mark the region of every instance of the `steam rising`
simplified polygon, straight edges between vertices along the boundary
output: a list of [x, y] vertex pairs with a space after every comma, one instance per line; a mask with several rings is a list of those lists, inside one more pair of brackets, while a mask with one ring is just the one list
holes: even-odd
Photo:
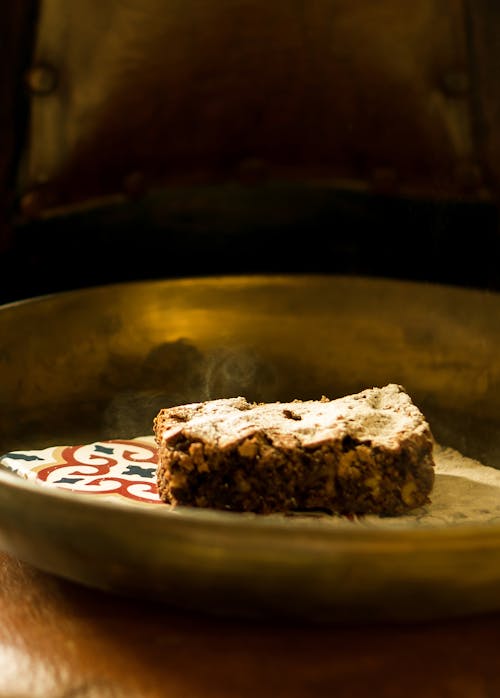
[[[174, 342], [159, 345], [150, 352], [140, 366], [110, 366], [111, 376], [105, 378], [114, 385], [121, 379], [122, 386], [114, 391], [104, 415], [104, 430], [113, 438], [123, 438], [151, 434], [153, 418], [161, 408], [224, 397], [242, 396], [251, 401], [264, 401], [274, 399], [280, 388], [280, 382], [276, 368], [264, 360], [252, 348], [244, 347], [218, 348], [205, 355], [183, 338]], [[115, 375], [119, 370], [120, 376]]]

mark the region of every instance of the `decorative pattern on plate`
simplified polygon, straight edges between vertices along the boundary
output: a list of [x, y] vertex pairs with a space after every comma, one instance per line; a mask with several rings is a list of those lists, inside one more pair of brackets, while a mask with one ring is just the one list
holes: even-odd
[[100, 441], [84, 445], [50, 447], [42, 450], [21, 452], [10, 452], [0, 458], [0, 464], [22, 477], [34, 480], [43, 485], [54, 486], [77, 493], [93, 494], [110, 499], [126, 501], [132, 503], [160, 503], [156, 486], [156, 477], [157, 455], [153, 437], [143, 437], [139, 439]]

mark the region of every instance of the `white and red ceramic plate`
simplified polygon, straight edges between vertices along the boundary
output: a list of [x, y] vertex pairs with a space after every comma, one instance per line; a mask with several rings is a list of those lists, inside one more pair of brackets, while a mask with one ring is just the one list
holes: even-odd
[[71, 491], [75, 494], [92, 494], [100, 499], [126, 502], [134, 504], [157, 504], [161, 503], [157, 493], [156, 481], [157, 451], [152, 435], [128, 440], [115, 440], [97, 441], [90, 444], [66, 446], [52, 446], [41, 450], [13, 451], [0, 457], [0, 465], [24, 478], [35, 481], [39, 484]]
[[[157, 450], [153, 435], [127, 439], [104, 440], [82, 445], [53, 446], [39, 450], [13, 451], [0, 457], [0, 466], [13, 473], [36, 484], [70, 492], [76, 495], [93, 495], [94, 499], [107, 502], [147, 505], [163, 504], [158, 496], [156, 482]], [[500, 522], [500, 471], [463, 456], [455, 450], [435, 445], [436, 479], [431, 504], [404, 516], [389, 518], [370, 516], [348, 519], [352, 523], [368, 528], [439, 527], [450, 524]], [[333, 526], [341, 523], [340, 517], [319, 516]]]

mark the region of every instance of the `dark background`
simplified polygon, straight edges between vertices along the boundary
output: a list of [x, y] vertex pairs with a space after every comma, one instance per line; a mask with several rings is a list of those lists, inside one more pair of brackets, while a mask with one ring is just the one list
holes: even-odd
[[[199, 192], [195, 205], [187, 209], [182, 205], [176, 213], [176, 205], [182, 198], [178, 191], [171, 201], [165, 193], [151, 194], [140, 200], [95, 211], [28, 223], [15, 227], [12, 245], [0, 258], [1, 268], [0, 301], [4, 302], [73, 288], [150, 278], [249, 273], [320, 273], [363, 274], [450, 284], [483, 289], [500, 290], [500, 279], [498, 219], [496, 207], [482, 204], [414, 201], [340, 192], [245, 188], [230, 186]], [[165, 210], [169, 212], [169, 226], [164, 226]], [[228, 203], [223, 209], [219, 204], [222, 199]], [[192, 190], [184, 195], [193, 199]]]
[[[340, 191], [326, 187], [235, 180], [197, 188], [147, 187], [147, 191], [135, 190], [121, 203], [44, 217], [22, 207], [23, 192], [19, 191], [18, 172], [26, 145], [30, 98], [25, 78], [33, 59], [39, 7], [35, 0], [21, 0], [3, 5], [0, 11], [0, 230], [0, 303], [86, 286], [144, 279], [227, 274], [294, 273], [358, 274], [444, 283], [500, 291], [500, 231], [491, 163], [490, 168], [490, 204], [470, 197], [438, 200], [421, 197], [411, 199], [381, 192]], [[493, 125], [498, 97], [496, 64], [499, 45], [492, 28], [500, 11], [491, 3], [480, 1], [464, 12], [466, 49], [472, 56], [469, 79], [481, 78], [465, 96], [484, 106], [484, 122], [491, 117]], [[456, 100], [463, 99], [464, 86], [456, 79], [447, 81], [446, 89]], [[489, 128], [477, 140], [494, 163], [494, 148], [487, 152]], [[438, 50], [445, 37], [438, 35], [432, 38]], [[409, 142], [400, 143], [403, 162]], [[362, 51], [364, 47], [353, 44], [354, 51]], [[476, 127], [483, 125], [476, 117]]]

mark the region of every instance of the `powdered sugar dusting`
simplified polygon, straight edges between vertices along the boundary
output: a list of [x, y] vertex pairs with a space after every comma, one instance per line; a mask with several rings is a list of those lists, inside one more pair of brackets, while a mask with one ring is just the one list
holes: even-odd
[[305, 447], [341, 439], [345, 434], [361, 441], [370, 441], [385, 448], [397, 448], [401, 440], [411, 435], [430, 439], [429, 425], [422, 414], [402, 387], [396, 384], [389, 384], [381, 388], [373, 387], [355, 394], [331, 400], [326, 398], [318, 400], [250, 404], [242, 397], [227, 398], [163, 409], [155, 420], [155, 430], [158, 443], [169, 441], [182, 432], [190, 441], [212, 442], [222, 449], [261, 430], [272, 432], [274, 439], [294, 437]]

